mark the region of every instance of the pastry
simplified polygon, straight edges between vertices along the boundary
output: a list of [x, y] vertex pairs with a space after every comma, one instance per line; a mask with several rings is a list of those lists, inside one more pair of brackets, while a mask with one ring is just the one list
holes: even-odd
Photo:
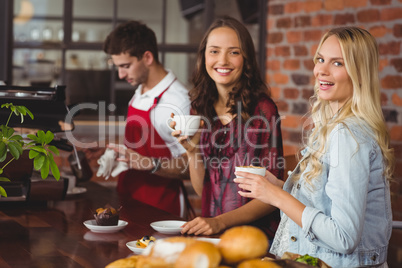
[[94, 214], [94, 215], [97, 225], [102, 226], [111, 226], [118, 225], [119, 217], [119, 213], [120, 209], [118, 210], [117, 210], [113, 208], [98, 208]]
[[267, 252], [269, 244], [268, 239], [264, 232], [256, 227], [250, 226], [237, 226], [227, 230], [222, 234], [220, 242], [218, 243], [218, 247], [220, 251], [224, 261], [227, 264], [235, 264], [240, 262], [244, 260], [256, 258], [264, 256]]
[[197, 241], [192, 244], [188, 245], [181, 253], [175, 263], [175, 268], [217, 268], [221, 261], [221, 256], [219, 251], [217, 247], [213, 244], [209, 242], [201, 241]]

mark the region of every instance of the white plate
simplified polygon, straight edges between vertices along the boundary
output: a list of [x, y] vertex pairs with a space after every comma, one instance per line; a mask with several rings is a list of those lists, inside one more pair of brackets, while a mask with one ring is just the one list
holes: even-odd
[[118, 225], [114, 226], [101, 226], [97, 225], [96, 220], [88, 220], [84, 222], [84, 225], [93, 232], [100, 233], [113, 233], [121, 230], [127, 226], [128, 224], [128, 222], [121, 220], [118, 221]]
[[164, 221], [162, 221], [152, 222], [150, 225], [153, 229], [161, 233], [166, 234], [180, 234], [182, 228], [181, 226], [187, 221], [168, 220]]
[[132, 251], [137, 254], [141, 254], [146, 248], [139, 248], [136, 246], [137, 240], [133, 241], [131, 241], [126, 243], [126, 246]]
[[84, 187], [74, 187], [71, 191], [67, 191], [67, 193], [65, 194], [69, 195], [73, 195], [85, 193], [88, 190]]
[[216, 245], [219, 243], [220, 239], [221, 238], [213, 238], [203, 237], [199, 237], [195, 239], [199, 240], [204, 241], [212, 243]]

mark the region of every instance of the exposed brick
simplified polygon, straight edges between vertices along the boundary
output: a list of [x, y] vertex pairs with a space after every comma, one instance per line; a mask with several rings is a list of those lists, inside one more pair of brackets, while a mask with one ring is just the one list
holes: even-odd
[[[402, 159], [402, 144], [400, 143], [391, 142], [391, 143], [390, 147], [394, 149], [394, 155], [395, 159]], [[400, 186], [402, 187], [402, 182], [400, 182]], [[400, 188], [400, 192], [402, 193], [402, 188]]]
[[[353, 24], [355, 23], [355, 19], [354, 14], [346, 13], [342, 14], [339, 14], [335, 15], [334, 24], [337, 25], [344, 25]], [[340, 2], [342, 2], [341, 0]]]
[[395, 37], [402, 37], [402, 26], [401, 24], [398, 24], [394, 25], [393, 29], [393, 33]]
[[308, 59], [310, 60], [305, 60], [303, 63], [304, 67], [308, 70], [313, 71], [315, 65], [312, 59]]
[[292, 131], [290, 130], [289, 132], [290, 136], [289, 134], [289, 139], [290, 141], [295, 143], [300, 144], [302, 143], [302, 135], [301, 131]]
[[312, 89], [303, 89], [302, 92], [302, 98], [306, 100], [309, 100], [314, 94], [314, 90]]
[[270, 17], [267, 21], [267, 24], [266, 22], [268, 32], [275, 28], [276, 26], [275, 27], [276, 23], [276, 20], [271, 18]]
[[287, 75], [280, 73], [275, 73], [273, 76], [273, 81], [278, 84], [287, 84], [289, 80], [289, 77]]
[[288, 70], [296, 70], [300, 68], [300, 61], [297, 59], [289, 59], [284, 61], [283, 67]]
[[304, 115], [308, 112], [309, 108], [309, 107], [308, 103], [300, 101], [299, 102], [293, 103], [293, 107], [291, 112], [294, 114]]
[[275, 48], [275, 55], [278, 56], [283, 56], [287, 57], [290, 56], [290, 47], [286, 46], [278, 46], [276, 47]]
[[309, 16], [298, 16], [294, 19], [294, 23], [295, 27], [307, 27], [311, 25], [311, 17]]
[[330, 14], [319, 14], [317, 15], [312, 17], [311, 24], [313, 26], [320, 26], [331, 25], [333, 20], [333, 16]]
[[270, 73], [266, 73], [265, 76], [265, 80], [267, 84], [271, 84], [272, 80]]
[[366, 7], [367, 5], [368, 0], [356, 0], [350, 1], [351, 0], [347, 1], [344, 1], [345, 7], [354, 7], [352, 8]]
[[[365, 10], [357, 12], [357, 18], [358, 22], [365, 23], [370, 22], [374, 22], [378, 21], [380, 17], [380, 13], [379, 10], [375, 9], [371, 9], [369, 10]], [[350, 2], [352, 2], [351, 0]]]
[[275, 52], [275, 49], [273, 48], [268, 47], [266, 50], [266, 54], [269, 59], [271, 57], [274, 56]]
[[303, 3], [301, 1], [298, 1], [294, 2], [286, 3], [284, 9], [286, 14], [287, 13], [301, 13], [303, 8]]
[[318, 11], [322, 10], [323, 6], [323, 2], [320, 0], [315, 0], [313, 1], [304, 1], [303, 8], [307, 13]]
[[381, 10], [381, 20], [384, 21], [390, 21], [397, 20], [401, 19], [402, 9], [402, 8], [392, 7], [394, 8], [390, 8]]
[[310, 55], [313, 56], [314, 56], [317, 50], [319, 44], [318, 43], [313, 45], [312, 44], [310, 51]]
[[270, 89], [271, 93], [271, 97], [274, 99], [279, 99], [281, 96], [280, 97], [281, 89], [280, 87], [271, 87]]
[[379, 38], [385, 36], [390, 30], [384, 26], [382, 25], [378, 26], [375, 26], [369, 29], [369, 31], [375, 38]]
[[284, 154], [289, 155], [298, 153], [300, 150], [299, 146], [291, 144], [284, 144], [283, 148]]
[[275, 44], [279, 43], [283, 41], [283, 33], [281, 32], [270, 32], [268, 35], [268, 42], [271, 44]]
[[402, 97], [401, 97], [397, 94], [396, 93], [392, 95], [392, 103], [396, 105], [397, 106], [398, 106], [402, 107]]
[[299, 31], [288, 31], [286, 34], [286, 38], [289, 44], [290, 43], [300, 43], [302, 40], [302, 33]]
[[382, 92], [380, 97], [381, 99], [381, 105], [383, 106], [387, 105], [388, 101], [388, 98], [386, 94], [383, 93]]
[[276, 104], [278, 108], [278, 109], [281, 113], [286, 112], [288, 112], [289, 108], [289, 104], [285, 101], [277, 101]]
[[398, 72], [402, 72], [402, 58], [398, 58], [394, 59], [391, 59], [390, 63]]
[[308, 51], [306, 47], [307, 46], [300, 45], [296, 45], [293, 47], [294, 55], [297, 56], [306, 56], [308, 55]]
[[391, 0], [370, 0], [371, 4], [374, 5], [386, 5], [390, 4]]
[[292, 81], [297, 85], [305, 85], [309, 84], [310, 80], [310, 76], [302, 74], [292, 74], [291, 77]]
[[280, 64], [281, 64], [279, 60], [268, 60], [267, 63], [267, 69], [269, 69], [271, 71], [279, 71], [280, 69]]
[[282, 126], [292, 128], [298, 128], [301, 124], [301, 117], [303, 116], [293, 115], [290, 114], [285, 116], [282, 119]]
[[383, 112], [385, 120], [388, 123], [397, 123], [398, 119], [397, 116], [398, 118], [398, 112], [395, 110], [393, 110], [383, 109]]
[[387, 89], [395, 89], [402, 88], [402, 76], [392, 75], [388, 75], [381, 80], [381, 84], [382, 88]]
[[321, 30], [308, 30], [303, 33], [303, 40], [306, 41], [319, 41], [321, 39], [322, 35], [322, 34]]
[[269, 14], [274, 15], [280, 15], [284, 14], [284, 5], [282, 4], [279, 4], [275, 5], [269, 5], [269, 6], [268, 10]]
[[388, 43], [383, 43], [379, 44], [379, 51], [380, 55], [388, 55], [386, 54], [395, 55], [400, 55], [400, 50], [401, 42], [390, 42]]
[[285, 88], [283, 92], [284, 92], [284, 98], [289, 99], [296, 99], [298, 98], [300, 93], [299, 93], [298, 89], [292, 88]]
[[383, 59], [380, 59], [379, 62], [379, 71], [381, 72], [385, 67], [389, 66], [389, 62], [387, 58]]
[[396, 125], [392, 127], [391, 126], [390, 133], [391, 140], [396, 141], [402, 141], [402, 126], [398, 125]]
[[276, 27], [279, 28], [290, 28], [292, 25], [292, 21], [291, 19], [287, 17], [288, 18], [279, 18], [276, 22]]
[[344, 1], [334, 0], [324, 0], [324, 6], [325, 10], [329, 11], [340, 10], [344, 9]]

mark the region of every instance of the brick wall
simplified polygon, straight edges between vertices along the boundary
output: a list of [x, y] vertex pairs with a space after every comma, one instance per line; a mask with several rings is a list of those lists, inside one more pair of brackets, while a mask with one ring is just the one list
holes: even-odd
[[[304, 116], [310, 107], [308, 100], [312, 93], [314, 78], [312, 74], [313, 66], [312, 58], [322, 35], [330, 28], [345, 25], [356, 25], [368, 30], [377, 38], [380, 54], [380, 75], [382, 90], [382, 107], [391, 134], [392, 146], [395, 150], [396, 162], [395, 181], [392, 185], [392, 197], [393, 215], [395, 220], [402, 220], [402, 186], [401, 182], [402, 174], [402, 57], [401, 53], [402, 33], [402, 0], [307, 0], [303, 1], [287, 0], [267, 0], [268, 10], [267, 22], [268, 36], [266, 46], [267, 57], [266, 64], [266, 80], [271, 87], [274, 100], [276, 101], [282, 116], [282, 132], [284, 139], [284, 154], [294, 154], [300, 147], [302, 125], [305, 120]], [[394, 230], [389, 253], [389, 261], [390, 267], [401, 267], [402, 261], [402, 230]]]

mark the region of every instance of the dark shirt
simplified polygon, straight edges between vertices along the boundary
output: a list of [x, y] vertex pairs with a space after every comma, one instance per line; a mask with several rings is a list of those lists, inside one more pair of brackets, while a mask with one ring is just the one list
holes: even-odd
[[[282, 179], [283, 175], [283, 153], [281, 132], [280, 125], [280, 119], [276, 105], [268, 96], [260, 99], [255, 108], [254, 113], [245, 123], [238, 114], [228, 125], [223, 125], [220, 120], [216, 116], [211, 124], [206, 123], [205, 128], [201, 135], [201, 150], [204, 156], [204, 162], [206, 170], [203, 187], [202, 200], [202, 217], [214, 217], [233, 210], [245, 204], [251, 200], [243, 197], [238, 194], [240, 188], [233, 182], [235, 169], [236, 166], [243, 166], [252, 165], [265, 167], [278, 178]], [[279, 212], [278, 210], [251, 224], [258, 226], [266, 232], [270, 239], [273, 238], [279, 222]]]

